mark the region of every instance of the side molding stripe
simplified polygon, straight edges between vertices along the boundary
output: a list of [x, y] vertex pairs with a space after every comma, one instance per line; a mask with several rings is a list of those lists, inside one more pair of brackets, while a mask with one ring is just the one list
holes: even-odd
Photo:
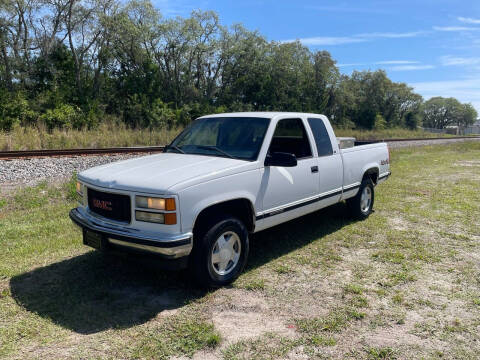
[[[289, 211], [294, 210], [301, 207], [309, 205], [316, 202], [324, 200], [330, 197], [336, 196], [342, 194], [342, 190], [341, 190], [325, 195], [312, 199], [306, 201], [301, 203], [285, 207], [285, 208], [280, 209], [264, 213], [260, 215], [256, 216], [256, 221], [263, 219], [283, 213]], [[355, 189], [360, 187], [360, 185], [356, 185], [353, 187], [348, 189], [348, 191]]]
[[378, 178], [378, 180], [382, 180], [381, 179], [389, 177], [391, 174], [391, 172], [386, 172], [388, 173], [381, 174]]

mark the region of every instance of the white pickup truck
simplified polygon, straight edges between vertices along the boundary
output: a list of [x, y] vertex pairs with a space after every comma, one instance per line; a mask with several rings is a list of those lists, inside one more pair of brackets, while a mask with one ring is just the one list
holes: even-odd
[[368, 217], [374, 205], [374, 187], [389, 176], [389, 151], [386, 143], [377, 143], [341, 149], [328, 119], [323, 115], [299, 113], [264, 112], [207, 115], [194, 121], [162, 153], [113, 163], [89, 169], [78, 175], [77, 191], [79, 195], [79, 206], [70, 212], [71, 219], [82, 228], [84, 244], [103, 250], [119, 249], [155, 254], [167, 261], [174, 261], [175, 267], [191, 266], [193, 275], [206, 286], [220, 286], [230, 283], [240, 274], [246, 263], [249, 250], [249, 235], [342, 201], [346, 200], [353, 215], [361, 219]]

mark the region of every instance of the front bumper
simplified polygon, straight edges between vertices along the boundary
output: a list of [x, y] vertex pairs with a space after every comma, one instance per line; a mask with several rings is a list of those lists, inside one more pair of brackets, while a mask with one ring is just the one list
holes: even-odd
[[184, 257], [189, 255], [192, 249], [193, 244], [192, 239], [192, 233], [178, 234], [157, 234], [145, 233], [138, 229], [134, 229], [123, 226], [105, 222], [90, 215], [80, 208], [75, 208], [70, 211], [69, 216], [74, 223], [83, 229], [93, 231], [103, 236], [108, 244], [116, 247], [157, 254], [167, 258], [174, 259]]

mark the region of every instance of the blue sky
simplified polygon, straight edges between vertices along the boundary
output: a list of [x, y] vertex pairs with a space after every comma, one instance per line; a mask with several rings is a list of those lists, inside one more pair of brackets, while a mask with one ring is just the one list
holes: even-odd
[[251, 0], [232, 1], [216, 0], [191, 1], [187, 0], [151, 0], [165, 16], [188, 16], [193, 9], [214, 10], [219, 14], [222, 24], [242, 23], [251, 30], [257, 30], [270, 40], [285, 41], [298, 39], [313, 50], [322, 49], [330, 52], [343, 73], [349, 74], [354, 70], [385, 69], [392, 80], [410, 84], [427, 99], [433, 96], [455, 97], [464, 102], [471, 102], [480, 114], [480, 0], [405, 0], [327, 1], [299, 0], [295, 1]]

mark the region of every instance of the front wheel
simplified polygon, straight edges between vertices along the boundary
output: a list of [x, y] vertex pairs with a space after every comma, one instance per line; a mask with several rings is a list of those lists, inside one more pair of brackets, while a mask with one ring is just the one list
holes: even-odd
[[373, 210], [374, 198], [374, 186], [372, 180], [368, 178], [363, 179], [358, 192], [355, 197], [348, 199], [347, 202], [352, 216], [358, 219], [362, 220], [367, 218], [371, 214]]
[[247, 261], [249, 246], [248, 231], [241, 221], [233, 217], [226, 217], [217, 221], [196, 238], [194, 248], [192, 254], [192, 265], [191, 269], [196, 280], [202, 285], [210, 287], [218, 287], [227, 285], [234, 281], [241, 273]]

